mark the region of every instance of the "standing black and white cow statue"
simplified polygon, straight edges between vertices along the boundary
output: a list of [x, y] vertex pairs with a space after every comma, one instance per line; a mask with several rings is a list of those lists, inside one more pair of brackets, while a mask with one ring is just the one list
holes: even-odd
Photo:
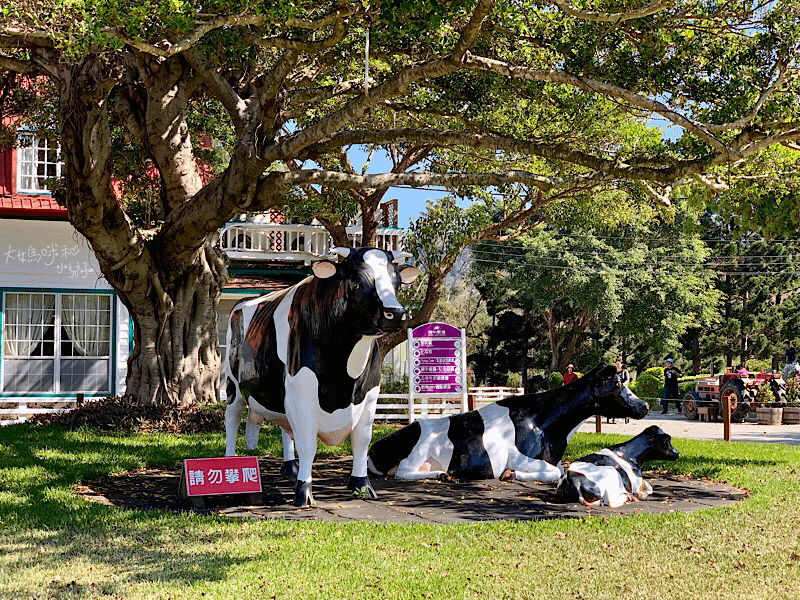
[[571, 464], [560, 480], [557, 489], [557, 495], [562, 502], [580, 502], [585, 505], [600, 505], [605, 504], [611, 507], [621, 507], [626, 501], [643, 499], [651, 494], [653, 490], [652, 486], [642, 478], [641, 466], [648, 460], [675, 460], [679, 458], [679, 452], [671, 445], [671, 437], [654, 424], [629, 441], [607, 448], [581, 458]]
[[[334, 248], [343, 259], [339, 263], [323, 260], [312, 265], [313, 275], [289, 289], [241, 301], [232, 309], [227, 336], [227, 361], [226, 456], [235, 455], [237, 433], [245, 405], [249, 407], [246, 428], [246, 447], [252, 451], [257, 446], [259, 425], [264, 419], [278, 424], [283, 429], [284, 471], [298, 475], [294, 503], [298, 507], [312, 504], [312, 468], [318, 436], [327, 445], [338, 445], [351, 433], [353, 468], [348, 487], [358, 493], [376, 497], [367, 476], [367, 456], [380, 382], [380, 356], [376, 339], [385, 333], [405, 328], [408, 323], [406, 312], [396, 297], [401, 283], [410, 283], [421, 273], [416, 267], [394, 264], [409, 254], [370, 248]], [[299, 461], [294, 461], [295, 445]]]
[[611, 418], [642, 418], [648, 413], [648, 406], [631, 392], [620, 380], [615, 368], [602, 363], [587, 374], [571, 384], [542, 393], [510, 397], [475, 410], [445, 418], [430, 418], [417, 421], [376, 442], [369, 450], [370, 470], [375, 474], [411, 480], [447, 476], [463, 479], [515, 478], [521, 480], [555, 481], [564, 473], [560, 463], [571, 435], [584, 420], [593, 415], [601, 415]]

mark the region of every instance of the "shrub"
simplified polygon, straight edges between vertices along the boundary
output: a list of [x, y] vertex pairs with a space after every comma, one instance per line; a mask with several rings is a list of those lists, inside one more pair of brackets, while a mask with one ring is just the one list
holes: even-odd
[[759, 387], [756, 394], [756, 401], [764, 403], [771, 403], [775, 401], [774, 395], [769, 385], [765, 384]]
[[160, 431], [178, 434], [217, 432], [225, 431], [225, 404], [219, 402], [197, 405], [182, 406], [167, 404], [151, 404], [143, 405], [129, 398], [121, 396], [86, 402], [82, 406], [65, 413], [36, 415], [29, 421], [39, 425], [60, 424], [75, 429], [85, 426], [94, 429], [115, 431], [120, 430], [130, 430], [142, 432]]
[[547, 385], [548, 389], [554, 389], [562, 385], [563, 379], [563, 375], [557, 371], [553, 371], [548, 377], [547, 381]]
[[507, 375], [506, 386], [509, 387], [521, 387], [521, 377], [519, 373], [510, 373]]
[[772, 364], [771, 360], [754, 358], [746, 361], [748, 368], [749, 372], [753, 374], [758, 373], [762, 368], [766, 371], [772, 369]]
[[645, 398], [660, 398], [663, 393], [663, 381], [664, 383], [663, 373], [664, 369], [661, 367], [653, 367], [646, 370], [638, 376], [636, 380], [629, 385], [630, 389], [638, 396]]
[[786, 384], [786, 389], [787, 405], [794, 406], [800, 406], [800, 382], [797, 378], [793, 378], [788, 380]]
[[407, 375], [404, 375], [399, 378], [391, 379], [381, 383], [381, 393], [390, 394], [404, 394], [409, 392], [409, 379]]
[[696, 383], [697, 379], [702, 377], [706, 377], [708, 375], [693, 375], [679, 378], [679, 393], [682, 399], [689, 391], [694, 391], [696, 387]]

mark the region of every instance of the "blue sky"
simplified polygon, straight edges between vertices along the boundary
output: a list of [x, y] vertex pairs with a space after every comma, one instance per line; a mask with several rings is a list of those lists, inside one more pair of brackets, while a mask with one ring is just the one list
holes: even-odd
[[[398, 225], [403, 228], [407, 228], [410, 221], [415, 221], [421, 213], [425, 211], [427, 200], [432, 199], [438, 199], [448, 194], [446, 192], [429, 189], [417, 189], [402, 187], [391, 187], [386, 194], [383, 200], [398, 199], [398, 210], [399, 216]], [[372, 158], [368, 170], [369, 175], [389, 172], [392, 165], [389, 156], [382, 152], [376, 152]], [[359, 173], [368, 155], [361, 147], [355, 147], [350, 149], [348, 153], [355, 170]]]

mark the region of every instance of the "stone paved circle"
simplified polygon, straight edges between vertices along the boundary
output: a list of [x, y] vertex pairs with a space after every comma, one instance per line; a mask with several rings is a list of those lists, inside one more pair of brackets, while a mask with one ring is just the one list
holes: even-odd
[[390, 479], [371, 479], [379, 499], [366, 501], [352, 498], [346, 487], [352, 460], [348, 457], [320, 457], [314, 464], [314, 491], [316, 506], [312, 508], [296, 508], [291, 505], [294, 483], [279, 476], [281, 459], [260, 458], [263, 493], [262, 502], [247, 504], [245, 495], [209, 498], [202, 509], [193, 508], [189, 502], [179, 497], [180, 466], [143, 469], [78, 485], [78, 492], [91, 500], [114, 506], [136, 509], [159, 509], [178, 513], [188, 510], [244, 518], [279, 518], [291, 520], [371, 521], [376, 522], [449, 524], [504, 520], [521, 521], [691, 511], [738, 502], [747, 496], [747, 492], [728, 485], [671, 474], [644, 473], [655, 490], [649, 498], [614, 509], [607, 507], [586, 507], [580, 504], [558, 504], [555, 498], [555, 484], [498, 481], [460, 482], [431, 481], [413, 482]]

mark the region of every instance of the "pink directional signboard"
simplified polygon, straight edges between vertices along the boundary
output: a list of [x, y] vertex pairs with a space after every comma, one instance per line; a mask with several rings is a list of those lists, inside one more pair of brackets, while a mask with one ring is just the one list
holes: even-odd
[[411, 387], [411, 391], [416, 395], [462, 395], [466, 392], [465, 345], [465, 337], [462, 330], [444, 323], [430, 323], [415, 328], [409, 332]]

